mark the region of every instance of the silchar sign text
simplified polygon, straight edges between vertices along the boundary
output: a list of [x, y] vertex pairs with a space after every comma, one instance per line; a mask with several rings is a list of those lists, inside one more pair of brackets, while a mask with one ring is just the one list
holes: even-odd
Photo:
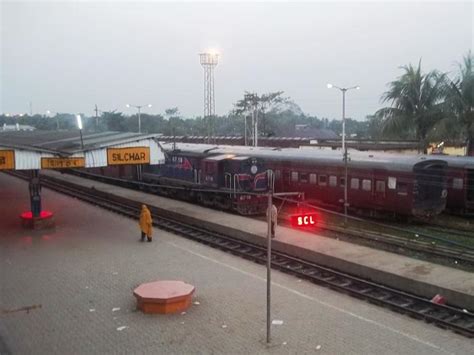
[[15, 158], [14, 151], [12, 150], [0, 150], [0, 170], [10, 169], [14, 169], [15, 167]]
[[42, 169], [53, 169], [72, 168], [76, 168], [85, 167], [85, 159], [83, 158], [41, 158], [41, 165]]
[[136, 164], [149, 164], [150, 160], [150, 147], [132, 147], [128, 148], [107, 148], [108, 165], [113, 165]]

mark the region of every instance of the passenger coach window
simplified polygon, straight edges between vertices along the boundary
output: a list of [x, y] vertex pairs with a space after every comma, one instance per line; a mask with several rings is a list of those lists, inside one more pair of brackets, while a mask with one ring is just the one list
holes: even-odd
[[380, 192], [384, 193], [385, 191], [385, 181], [377, 180], [376, 183], [376, 192]]
[[365, 179], [363, 179], [362, 182], [362, 189], [365, 191], [371, 191], [371, 180]]
[[389, 177], [388, 180], [388, 188], [391, 189], [395, 189], [397, 184], [397, 179], [394, 177]]
[[303, 183], [307, 183], [308, 181], [308, 174], [306, 173], [300, 173], [300, 182]]
[[298, 182], [298, 172], [291, 172], [291, 181], [294, 182]]
[[327, 184], [327, 176], [325, 175], [319, 175], [319, 182], [318, 184], [322, 186], [326, 186]]
[[331, 187], [337, 186], [337, 177], [335, 176], [330, 176], [329, 179], [329, 186], [333, 186]]
[[317, 175], [313, 173], [312, 172], [309, 176], [309, 180], [311, 184], [316, 184], [317, 182]]
[[345, 179], [346, 178], [342, 177], [340, 179], [340, 186], [343, 187], [345, 186]]
[[275, 170], [275, 179], [280, 179], [281, 177], [281, 171], [279, 170]]
[[462, 189], [463, 187], [463, 179], [461, 178], [453, 178], [453, 183], [452, 185], [453, 189]]
[[353, 178], [351, 179], [351, 183], [350, 185], [351, 189], [359, 189], [359, 179], [357, 178]]
[[397, 193], [400, 195], [407, 195], [408, 189], [408, 185], [407, 183], [399, 182], [397, 184]]

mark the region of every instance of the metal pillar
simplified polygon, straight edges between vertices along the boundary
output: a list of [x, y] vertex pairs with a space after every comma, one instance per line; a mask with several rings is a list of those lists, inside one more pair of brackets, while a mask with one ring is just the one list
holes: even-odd
[[200, 53], [200, 62], [204, 70], [204, 118], [207, 122], [208, 135], [207, 142], [211, 144], [213, 133], [213, 119], [215, 115], [214, 76], [214, 69], [218, 63], [218, 54], [212, 53]]
[[345, 171], [344, 198], [344, 224], [346, 227], [347, 221], [347, 217], [348, 197], [348, 183], [347, 178], [348, 180], [347, 158], [347, 150], [345, 142], [345, 125], [346, 121], [345, 116], [345, 95], [347, 91], [348, 90], [344, 88], [341, 90], [343, 95], [342, 106], [342, 148]]
[[39, 175], [39, 170], [32, 170], [31, 175], [29, 186], [30, 201], [32, 216], [35, 218], [40, 217], [42, 209], [41, 204], [41, 187]]
[[271, 254], [272, 256], [271, 250], [272, 246], [271, 239], [271, 235], [272, 203], [272, 196], [273, 192], [270, 188], [268, 195], [267, 220], [267, 330], [266, 341], [268, 345], [271, 341]]

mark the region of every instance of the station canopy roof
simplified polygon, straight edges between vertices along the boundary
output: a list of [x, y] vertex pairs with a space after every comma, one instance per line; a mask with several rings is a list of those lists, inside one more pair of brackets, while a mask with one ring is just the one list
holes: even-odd
[[128, 132], [115, 132], [83, 133], [82, 142], [79, 131], [9, 131], [0, 133], [0, 169], [14, 169], [18, 170], [26, 169], [95, 167], [101, 167], [109, 165], [141, 164], [159, 164], [164, 162], [164, 155], [157, 140], [158, 134], [143, 134]]

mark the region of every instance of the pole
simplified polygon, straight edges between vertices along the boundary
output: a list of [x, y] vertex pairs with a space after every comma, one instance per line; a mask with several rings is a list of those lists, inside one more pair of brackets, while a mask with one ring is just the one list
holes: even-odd
[[255, 111], [255, 146], [258, 146], [258, 111], [256, 106]]
[[267, 221], [267, 335], [266, 340], [268, 345], [271, 341], [271, 221], [272, 215], [271, 217], [272, 207], [272, 192], [271, 187], [268, 196]]
[[345, 139], [346, 134], [345, 131], [345, 125], [346, 121], [345, 116], [345, 95], [347, 90], [342, 90], [343, 96], [343, 106], [342, 110], [343, 118], [343, 122], [342, 145], [345, 171], [344, 198], [344, 224], [346, 227], [347, 223], [347, 215], [348, 195], [348, 183], [347, 155], [347, 149]]
[[138, 133], [141, 133], [141, 106], [137, 106], [138, 110]]
[[346, 226], [347, 222], [347, 218], [348, 192], [348, 183], [347, 178], [348, 180], [347, 158], [347, 151], [345, 139], [345, 96], [347, 89], [343, 89], [342, 92], [343, 96], [342, 109], [342, 148], [345, 171], [344, 198], [344, 225]]
[[98, 130], [98, 109], [97, 104], [95, 104], [95, 108], [94, 112], [95, 110], [96, 124], [96, 130]]
[[247, 140], [247, 115], [244, 114], [244, 145], [246, 146], [248, 145]]

